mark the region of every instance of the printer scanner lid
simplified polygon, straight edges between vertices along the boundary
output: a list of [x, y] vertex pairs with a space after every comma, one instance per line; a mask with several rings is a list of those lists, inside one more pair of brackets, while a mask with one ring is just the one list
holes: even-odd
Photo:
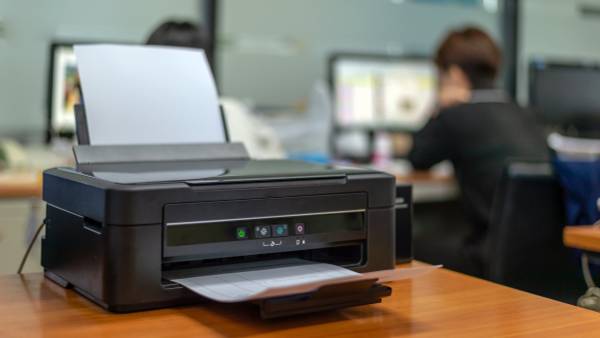
[[118, 184], [133, 184], [179, 182], [191, 184], [207, 184], [225, 182], [273, 181], [294, 179], [345, 178], [347, 173], [368, 171], [363, 169], [343, 169], [326, 165], [290, 160], [250, 160], [242, 143], [221, 143], [219, 144], [184, 144], [162, 145], [122, 145], [100, 146], [83, 145], [75, 146], [74, 150], [77, 166], [76, 172]]
[[328, 165], [317, 164], [290, 160], [201, 160], [197, 161], [172, 161], [150, 162], [106, 163], [83, 165], [78, 166], [77, 171], [83, 174], [107, 181], [120, 184], [140, 184], [153, 183], [184, 182], [190, 184], [204, 184], [224, 182], [271, 181], [277, 180], [298, 179], [335, 178], [345, 178], [347, 173], [368, 171], [364, 169], [338, 168]]

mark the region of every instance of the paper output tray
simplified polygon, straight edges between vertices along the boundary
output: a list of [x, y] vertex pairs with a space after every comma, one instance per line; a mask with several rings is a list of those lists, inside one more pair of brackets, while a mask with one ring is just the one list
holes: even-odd
[[262, 318], [267, 319], [330, 310], [362, 305], [372, 304], [381, 302], [381, 298], [390, 296], [392, 291], [390, 287], [376, 283], [377, 279], [367, 279], [354, 281], [338, 284], [326, 285], [313, 292], [259, 300], [254, 302], [260, 307], [260, 314]]

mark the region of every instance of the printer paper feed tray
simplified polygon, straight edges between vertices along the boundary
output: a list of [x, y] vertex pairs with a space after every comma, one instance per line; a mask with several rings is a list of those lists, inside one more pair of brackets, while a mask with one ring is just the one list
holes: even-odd
[[351, 283], [368, 282], [372, 284], [379, 280], [386, 282], [412, 278], [431, 271], [440, 266], [425, 266], [421, 267], [380, 271], [362, 274], [332, 264], [316, 263], [299, 259], [281, 260], [280, 263], [253, 269], [249, 268], [213, 274], [203, 274], [186, 277], [178, 276], [166, 277], [172, 281], [181, 285], [202, 296], [216, 301], [229, 303], [269, 299], [294, 295], [311, 293], [327, 287]]
[[277, 297], [314, 291], [324, 285], [362, 279], [361, 274], [352, 271], [335, 265], [298, 260], [289, 260], [295, 263], [290, 264], [287, 260], [283, 260], [281, 264], [253, 269], [214, 274], [175, 278], [171, 277], [170, 280], [183, 286], [198, 294], [210, 299], [221, 302], [239, 302]]

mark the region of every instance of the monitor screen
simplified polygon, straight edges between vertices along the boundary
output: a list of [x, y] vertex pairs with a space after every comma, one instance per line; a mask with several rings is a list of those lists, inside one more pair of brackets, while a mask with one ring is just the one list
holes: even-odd
[[436, 69], [432, 62], [426, 59], [399, 58], [371, 56], [348, 56], [336, 56], [332, 62], [332, 79], [335, 98], [335, 122], [338, 127], [360, 127], [370, 129], [394, 129], [414, 131], [420, 129], [427, 121], [435, 105], [436, 93]]
[[600, 67], [571, 64], [548, 63], [536, 61], [531, 63], [530, 94], [530, 104], [539, 115], [542, 121], [547, 124], [568, 124], [578, 119], [589, 117], [600, 117]]
[[74, 107], [80, 100], [79, 79], [74, 51], [72, 45], [64, 44], [53, 44], [51, 50], [51, 60], [49, 98], [49, 131], [51, 135], [56, 135], [65, 133], [72, 134], [75, 129], [75, 120]]

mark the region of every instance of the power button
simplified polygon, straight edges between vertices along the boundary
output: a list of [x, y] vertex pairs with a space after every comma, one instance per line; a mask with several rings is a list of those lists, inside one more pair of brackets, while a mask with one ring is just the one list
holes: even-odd
[[294, 233], [297, 235], [304, 235], [305, 233], [306, 228], [304, 223], [296, 223], [294, 226]]

